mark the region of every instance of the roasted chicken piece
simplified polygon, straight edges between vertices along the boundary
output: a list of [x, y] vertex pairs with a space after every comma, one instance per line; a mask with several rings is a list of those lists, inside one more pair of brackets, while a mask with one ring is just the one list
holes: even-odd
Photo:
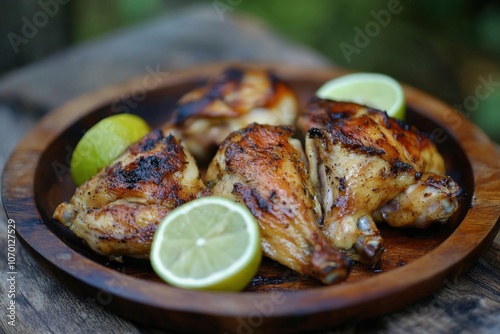
[[301, 116], [299, 123], [304, 132], [309, 127], [306, 138], [306, 147], [313, 184], [322, 201], [323, 217], [323, 230], [334, 246], [350, 251], [352, 259], [371, 264], [378, 262], [383, 251], [383, 242], [372, 216], [393, 226], [405, 226], [424, 227], [435, 221], [444, 221], [457, 211], [464, 194], [459, 186], [449, 177], [444, 176], [444, 163], [441, 156], [429, 138], [415, 129], [389, 117], [383, 112], [360, 105], [317, 99], [316, 97]]
[[159, 222], [172, 210], [182, 204], [206, 194], [206, 188], [202, 181], [197, 166], [190, 154], [173, 135], [165, 136], [161, 130], [155, 130], [136, 143], [132, 145], [108, 167], [104, 169], [77, 188], [69, 203], [62, 203], [56, 209], [53, 217], [71, 230], [87, 244], [94, 251], [119, 261], [125, 255], [137, 258], [148, 258], [153, 235]]
[[409, 227], [424, 228], [434, 223], [445, 223], [459, 208], [460, 203], [464, 200], [465, 194], [458, 184], [450, 177], [442, 176], [431, 173], [425, 173], [416, 183], [411, 185], [404, 191], [372, 214], [376, 222], [385, 222], [393, 227]]
[[348, 102], [339, 102], [320, 98], [315, 96], [309, 100], [306, 106], [301, 112], [297, 121], [298, 128], [305, 137], [309, 129], [314, 128], [325, 128], [332, 124], [347, 118], [355, 116], [360, 116], [372, 112], [376, 112], [377, 110], [364, 105]]
[[[330, 129], [335, 124], [350, 118], [358, 118], [365, 115], [374, 120], [374, 122], [387, 129], [379, 134], [380, 139], [371, 147], [375, 149], [379, 148], [385, 150], [395, 158], [401, 156], [402, 160], [412, 165], [417, 171], [424, 172], [430, 172], [441, 175], [445, 174], [445, 168], [443, 159], [436, 147], [426, 135], [396, 119], [388, 117], [386, 113], [376, 109], [354, 103], [346, 102], [339, 102], [331, 100], [314, 97], [309, 102], [302, 112], [298, 120], [299, 129], [305, 134], [311, 128], [323, 128]], [[373, 139], [367, 138], [364, 142], [370, 143]], [[353, 139], [359, 139], [354, 136]]]
[[221, 145], [216, 155], [210, 164], [206, 176], [207, 184], [213, 195], [223, 196], [246, 205], [259, 222], [261, 233], [261, 244], [265, 255], [298, 272], [314, 277], [327, 284], [338, 282], [345, 279], [350, 269], [350, 260], [330, 245], [321, 231], [318, 224], [321, 209], [314, 192], [308, 173], [300, 157], [301, 143], [291, 138], [293, 132], [290, 127], [253, 124], [232, 133]]
[[208, 164], [215, 153], [219, 145], [229, 133], [244, 127], [253, 122], [274, 125], [290, 125], [294, 123], [298, 114], [298, 100], [293, 90], [271, 72], [257, 69], [245, 69], [234, 67], [227, 70], [204, 85], [189, 92], [180, 99], [174, 112], [173, 117], [163, 128], [166, 133], [171, 132], [177, 137], [181, 138], [195, 158], [199, 162]]

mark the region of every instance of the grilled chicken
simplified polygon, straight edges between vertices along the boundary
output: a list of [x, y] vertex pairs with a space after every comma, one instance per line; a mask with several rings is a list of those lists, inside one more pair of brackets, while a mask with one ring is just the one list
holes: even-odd
[[337, 102], [332, 100], [317, 98], [319, 97], [312, 97], [300, 114], [297, 121], [298, 128], [302, 133], [305, 136], [310, 128], [325, 128], [332, 124], [347, 118], [364, 115], [372, 112], [376, 112], [376, 109], [354, 103], [346, 102]]
[[85, 242], [93, 250], [118, 261], [125, 255], [137, 258], [148, 258], [153, 235], [159, 222], [172, 210], [182, 204], [204, 195], [207, 189], [201, 180], [198, 169], [190, 153], [186, 151], [179, 141], [171, 135], [165, 137], [161, 130], [155, 130], [130, 147], [108, 167], [104, 169], [77, 188], [69, 203], [62, 203], [55, 209], [54, 218], [66, 226]]
[[385, 222], [393, 227], [409, 227], [424, 228], [434, 223], [444, 223], [458, 210], [460, 203], [464, 200], [465, 194], [458, 184], [450, 177], [437, 175], [432, 173], [425, 173], [416, 183], [411, 185], [404, 191], [379, 209], [374, 212], [373, 217], [376, 222]]
[[215, 153], [219, 144], [224, 140], [229, 133], [244, 127], [253, 122], [274, 125], [290, 125], [294, 123], [298, 114], [298, 100], [293, 90], [271, 72], [255, 69], [228, 68], [220, 75], [204, 85], [189, 92], [179, 100], [172, 119], [163, 128], [166, 133], [170, 132], [182, 140], [198, 162], [208, 164]]
[[306, 169], [300, 158], [301, 143], [291, 138], [293, 132], [291, 127], [260, 125], [254, 123], [245, 128], [232, 133], [228, 137], [221, 145], [216, 155], [210, 164], [206, 176], [207, 184], [213, 195], [222, 196], [246, 205], [259, 222], [261, 233], [261, 242], [264, 254], [296, 271], [316, 278], [327, 284], [344, 280], [349, 272], [350, 261], [330, 245], [318, 226], [321, 211]]
[[[314, 97], [302, 112], [298, 120], [299, 129], [305, 134], [311, 128], [323, 128], [330, 129], [334, 124], [350, 118], [358, 118], [365, 115], [387, 130], [378, 134], [379, 139], [375, 144], [369, 147], [378, 148], [384, 150], [394, 158], [401, 156], [402, 161], [405, 161], [413, 166], [417, 170], [421, 172], [430, 172], [441, 175], [445, 174], [445, 168], [443, 159], [435, 146], [427, 136], [413, 128], [395, 119], [389, 117], [382, 111], [354, 103], [346, 102], [339, 102], [331, 100]], [[361, 139], [356, 137], [355, 131], [351, 131], [353, 140], [361, 140], [360, 145], [364, 142], [369, 143], [374, 139], [368, 138]]]
[[398, 227], [405, 226], [424, 227], [435, 221], [445, 221], [457, 211], [463, 195], [462, 190], [451, 178], [444, 176], [444, 162], [436, 148], [428, 138], [417, 130], [389, 117], [383, 112], [360, 105], [319, 99], [315, 98], [301, 116], [299, 121], [302, 131], [307, 131], [306, 147], [313, 184], [322, 202], [323, 216], [323, 230], [333, 245], [348, 251], [353, 259], [372, 264], [378, 262], [383, 251], [383, 241], [375, 224], [373, 217]]

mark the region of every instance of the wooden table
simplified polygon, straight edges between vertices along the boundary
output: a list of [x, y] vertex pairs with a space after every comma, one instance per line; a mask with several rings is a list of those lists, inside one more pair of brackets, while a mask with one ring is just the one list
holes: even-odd
[[[282, 62], [306, 66], [325, 66], [329, 63], [321, 56], [306, 48], [288, 43], [251, 19], [225, 20], [221, 21], [211, 6], [201, 6], [182, 11], [135, 29], [121, 32], [92, 43], [75, 48], [38, 63], [16, 71], [0, 79], [0, 133], [1, 137], [0, 166], [4, 166], [8, 151], [12, 150], [16, 141], [27, 131], [42, 114], [78, 95], [152, 71], [160, 70], [165, 71], [187, 67], [203, 62], [232, 59], [242, 59], [250, 61]], [[332, 328], [328, 333], [356, 333], [365, 332], [378, 333], [423, 332], [440, 333], [500, 333], [500, 238], [498, 234], [493, 245], [470, 270], [431, 296], [400, 312], [364, 323], [348, 324], [339, 328]], [[103, 307], [103, 296], [80, 297], [73, 294], [43, 271], [17, 241], [16, 248], [16, 327], [9, 326], [9, 319], [5, 313], [0, 318], [0, 333], [160, 333], [160, 331], [137, 325], [106, 311]], [[7, 293], [9, 289], [7, 260], [7, 218], [2, 210], [0, 214], [1, 292], [1, 303], [4, 310], [8, 305]], [[204, 40], [218, 40], [218, 43], [199, 43]], [[190, 27], [180, 32], [178, 26]]]

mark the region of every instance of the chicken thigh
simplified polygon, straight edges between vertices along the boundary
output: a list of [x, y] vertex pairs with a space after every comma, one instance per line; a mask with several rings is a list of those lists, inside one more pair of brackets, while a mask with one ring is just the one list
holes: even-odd
[[300, 142], [291, 139], [292, 129], [288, 127], [260, 125], [254, 123], [245, 128], [232, 133], [228, 137], [221, 145], [215, 157], [209, 166], [206, 176], [207, 184], [213, 195], [222, 196], [246, 205], [259, 222], [261, 233], [261, 242], [264, 254], [296, 271], [316, 278], [327, 284], [344, 281], [349, 271], [351, 261], [329, 244], [318, 225], [321, 210], [309, 178], [308, 173], [300, 159]]
[[172, 119], [163, 128], [166, 133], [170, 132], [182, 140], [198, 162], [208, 165], [218, 146], [226, 137], [229, 133], [244, 127], [253, 122], [274, 125], [292, 125], [295, 121], [298, 114], [298, 100], [293, 90], [271, 72], [257, 69], [244, 69], [235, 67], [226, 69], [222, 74], [214, 78], [206, 84], [187, 93], [179, 100]]
[[356, 104], [314, 99], [301, 116], [299, 123], [304, 131], [309, 127], [306, 138], [306, 148], [314, 187], [322, 200], [323, 216], [323, 229], [329, 240], [340, 249], [348, 250], [352, 258], [358, 261], [373, 264], [379, 260], [383, 250], [383, 241], [372, 217], [398, 227], [405, 226], [424, 227], [435, 221], [445, 221], [458, 210], [463, 194], [459, 186], [449, 177], [444, 176], [444, 161], [431, 140], [415, 129], [389, 117], [383, 112]]
[[173, 135], [165, 136], [161, 130], [155, 130], [136, 143], [132, 145], [108, 167], [104, 169], [77, 188], [69, 203], [61, 203], [56, 209], [53, 217], [71, 230], [94, 251], [119, 261], [125, 255], [137, 258], [148, 258], [153, 235], [159, 223], [170, 211], [186, 202], [205, 195], [207, 191], [193, 158]]

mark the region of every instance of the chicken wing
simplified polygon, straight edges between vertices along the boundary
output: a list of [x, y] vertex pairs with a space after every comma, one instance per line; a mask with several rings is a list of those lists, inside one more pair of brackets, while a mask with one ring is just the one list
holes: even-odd
[[232, 133], [228, 137], [221, 145], [215, 157], [210, 164], [206, 176], [207, 184], [213, 194], [228, 198], [246, 205], [259, 222], [261, 233], [261, 242], [264, 254], [296, 271], [316, 278], [327, 284], [344, 280], [349, 271], [351, 261], [330, 245], [321, 231], [318, 224], [321, 209], [315, 195], [306, 169], [300, 159], [299, 142], [290, 138], [293, 132], [290, 127], [259, 125], [254, 123], [245, 128]]
[[310, 173], [316, 190], [322, 200], [324, 232], [332, 243], [339, 248], [351, 251], [353, 259], [372, 264], [378, 261], [383, 251], [383, 241], [373, 219], [374, 216], [394, 226], [426, 226], [433, 221], [444, 221], [457, 211], [463, 193], [458, 185], [449, 178], [438, 174], [444, 174], [444, 161], [433, 144], [426, 136], [415, 129], [387, 116], [384, 112], [355, 104], [315, 99], [302, 115], [299, 123], [304, 131], [304, 127], [315, 126], [309, 129], [306, 138], [306, 151], [309, 159]]
[[224, 140], [229, 133], [244, 127], [253, 122], [274, 125], [290, 125], [294, 123], [298, 114], [298, 100], [293, 90], [271, 72], [255, 69], [244, 69], [235, 67], [227, 69], [220, 75], [204, 85], [189, 92], [180, 99], [173, 114], [173, 118], [163, 128], [166, 133], [171, 132], [182, 140], [198, 162], [208, 164], [215, 153], [219, 144]]
[[199, 170], [190, 154], [173, 135], [165, 136], [161, 130], [155, 130], [130, 147], [108, 167], [104, 169], [77, 188], [69, 203], [62, 203], [56, 209], [53, 217], [71, 230], [96, 252], [118, 260], [124, 255], [139, 258], [148, 258], [153, 235], [159, 222], [175, 207], [204, 195], [207, 190], [200, 177]]
[[410, 185], [407, 189], [398, 195], [373, 213], [373, 217], [376, 222], [385, 222], [393, 227], [407, 227], [424, 228], [436, 222], [441, 223], [445, 223], [458, 209], [460, 205], [465, 198], [465, 194], [458, 184], [450, 177], [437, 175], [432, 173], [426, 173], [414, 184]]

